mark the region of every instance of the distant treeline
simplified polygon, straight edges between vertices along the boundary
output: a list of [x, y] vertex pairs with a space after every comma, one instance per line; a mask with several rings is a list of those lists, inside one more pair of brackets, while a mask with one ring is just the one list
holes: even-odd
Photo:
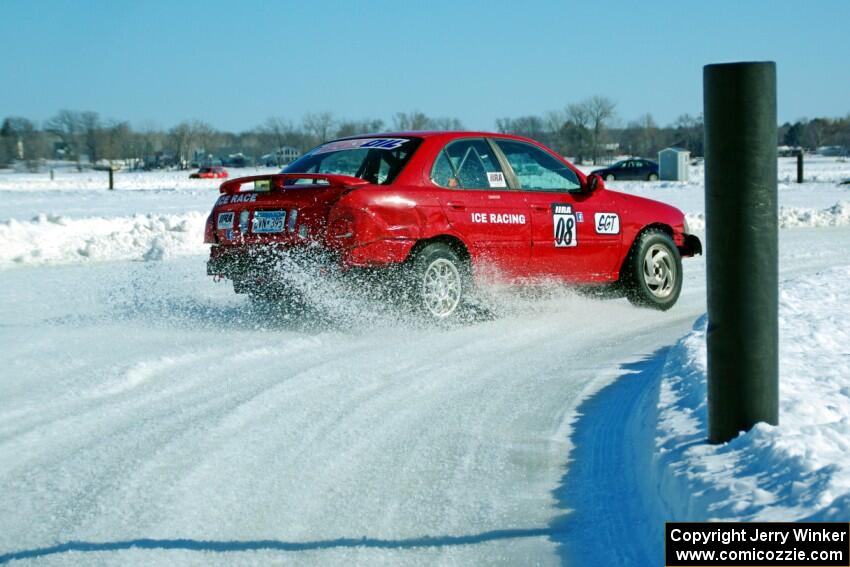
[[[388, 124], [382, 119], [354, 120], [336, 117], [330, 112], [308, 113], [298, 121], [283, 117], [270, 117], [262, 124], [240, 133], [221, 131], [202, 121], [185, 121], [168, 130], [152, 127], [132, 128], [127, 121], [103, 119], [97, 112], [62, 110], [41, 124], [23, 117], [13, 116], [5, 118], [0, 129], [0, 168], [21, 162], [34, 169], [49, 160], [61, 159], [76, 162], [78, 166], [119, 161], [136, 168], [182, 167], [220, 161], [248, 165], [279, 165], [325, 140], [338, 137], [390, 130], [463, 130], [465, 125], [457, 118], [433, 117], [417, 111], [396, 113]], [[625, 124], [617, 118], [615, 102], [603, 96], [595, 96], [558, 110], [536, 115], [497, 119], [495, 128], [498, 132], [519, 134], [539, 140], [564, 155], [597, 163], [621, 154], [652, 157], [662, 148], [672, 146], [688, 149], [695, 157], [703, 154], [703, 116], [682, 115], [668, 126], [659, 127], [649, 113]], [[783, 124], [779, 128], [778, 144], [813, 149], [827, 145], [850, 147], [850, 120], [849, 116], [837, 119], [819, 118]]]

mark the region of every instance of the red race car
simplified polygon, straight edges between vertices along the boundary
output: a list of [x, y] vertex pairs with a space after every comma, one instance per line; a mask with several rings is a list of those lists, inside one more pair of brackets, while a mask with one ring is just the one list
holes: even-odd
[[394, 278], [416, 309], [435, 319], [453, 318], [478, 281], [493, 274], [508, 281], [560, 280], [581, 286], [616, 284], [634, 304], [665, 310], [674, 305], [682, 287], [681, 257], [703, 253], [699, 239], [688, 232], [683, 213], [670, 205], [606, 189], [600, 176], [584, 174], [560, 156], [533, 140], [512, 135], [471, 132], [410, 132], [351, 137], [322, 144], [276, 174], [233, 179], [221, 184], [220, 195], [206, 223], [205, 242], [212, 244], [207, 273], [232, 279], [236, 292], [285, 295], [275, 256], [320, 257], [345, 272], [365, 269], [373, 273], [402, 275]]
[[189, 179], [219, 179], [228, 178], [229, 174], [222, 166], [214, 166], [212, 167], [203, 167], [199, 169], [199, 171], [191, 174]]

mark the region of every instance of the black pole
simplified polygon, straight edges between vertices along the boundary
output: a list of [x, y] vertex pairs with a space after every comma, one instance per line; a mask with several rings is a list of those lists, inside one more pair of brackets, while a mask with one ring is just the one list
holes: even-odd
[[709, 442], [726, 442], [759, 422], [778, 423], [778, 281], [776, 68], [774, 62], [710, 64], [704, 67], [704, 88], [708, 329], [708, 392]]
[[114, 173], [112, 167], [110, 166], [108, 170], [109, 180], [109, 189], [112, 190], [114, 189], [114, 182], [113, 177]]
[[796, 152], [797, 162], [797, 183], [799, 184], [803, 183], [804, 171], [804, 167], [803, 152], [804, 151], [800, 150]]

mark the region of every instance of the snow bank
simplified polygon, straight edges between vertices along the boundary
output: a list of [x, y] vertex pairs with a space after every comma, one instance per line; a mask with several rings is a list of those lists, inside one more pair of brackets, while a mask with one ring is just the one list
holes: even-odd
[[16, 265], [118, 260], [138, 260], [153, 261], [179, 255], [206, 253], [207, 247], [202, 241], [206, 214], [196, 212], [173, 215], [137, 215], [125, 217], [71, 219], [59, 216], [41, 214], [28, 221], [23, 222], [13, 219], [0, 222], [0, 269]]
[[[817, 209], [798, 207], [780, 207], [778, 216], [780, 228], [840, 226], [850, 225], [850, 201], [842, 201], [823, 209]], [[689, 227], [695, 230], [705, 230], [705, 214], [689, 212], [686, 216]]]
[[697, 323], [695, 330], [673, 348], [663, 370], [656, 408], [645, 408], [654, 418], [654, 455], [649, 486], [658, 492], [646, 497], [660, 500], [663, 519], [681, 521], [732, 520], [757, 521], [792, 521], [796, 520], [845, 521], [850, 515], [850, 378], [850, 329], [846, 322], [850, 312], [849, 267], [843, 267], [783, 283], [780, 296], [780, 426], [761, 424], [725, 445], [707, 445], [706, 368], [706, 318]]
[[[103, 171], [85, 170], [81, 172], [67, 169], [56, 169], [52, 180], [49, 172], [33, 173], [16, 173], [9, 171], [0, 172], [0, 192], [18, 192], [68, 190], [108, 191], [108, 173]], [[190, 179], [189, 175], [197, 170], [178, 170], [176, 171], [119, 171], [114, 173], [114, 185], [116, 191], [182, 190], [189, 189], [215, 189], [225, 180], [219, 179]], [[277, 173], [280, 168], [247, 168], [229, 170], [231, 177]]]

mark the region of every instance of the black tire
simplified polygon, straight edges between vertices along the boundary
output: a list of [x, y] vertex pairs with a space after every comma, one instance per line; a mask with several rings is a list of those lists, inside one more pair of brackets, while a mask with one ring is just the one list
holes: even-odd
[[604, 179], [606, 183], [611, 183], [609, 182], [615, 181], [615, 177], [613, 174], [609, 173], [607, 173], [606, 175], [605, 173]]
[[404, 295], [409, 299], [413, 311], [432, 321], [452, 321], [458, 319], [471, 290], [471, 276], [469, 264], [450, 245], [440, 242], [434, 242], [425, 245], [413, 255], [407, 267]]
[[640, 233], [634, 242], [621, 272], [621, 282], [625, 296], [634, 305], [668, 311], [676, 302], [682, 289], [682, 266], [681, 257], [671, 237], [663, 230], [651, 228]]
[[654, 173], [650, 173], [647, 178], [648, 181], [658, 181], [659, 177], [658, 178], [658, 174]]

